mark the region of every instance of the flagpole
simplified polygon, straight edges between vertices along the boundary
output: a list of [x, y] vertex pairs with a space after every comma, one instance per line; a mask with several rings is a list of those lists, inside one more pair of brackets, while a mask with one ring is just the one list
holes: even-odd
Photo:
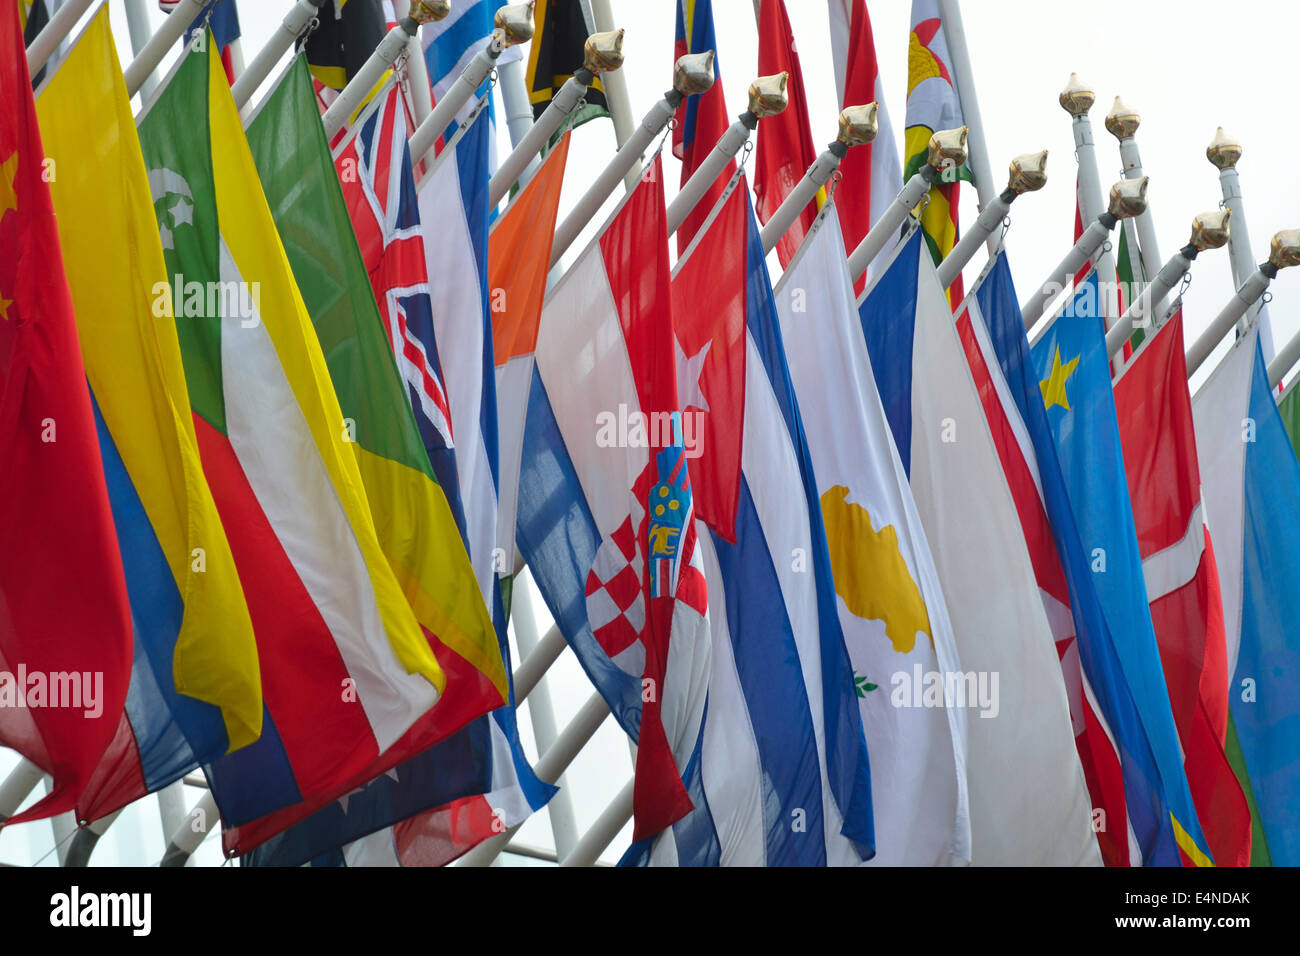
[[673, 117], [677, 108], [688, 96], [702, 94], [714, 84], [713, 64], [715, 53], [711, 51], [684, 55], [677, 60], [674, 69], [673, 87], [648, 111], [642, 121], [556, 230], [552, 246], [550, 265], [555, 266], [583, 229], [612, 193], [617, 183], [635, 172], [641, 157]]
[[134, 96], [140, 89], [144, 82], [153, 72], [166, 54], [180, 39], [192, 22], [203, 13], [207, 0], [181, 0], [135, 58], [123, 72], [128, 96]]
[[1146, 329], [1150, 324], [1150, 317], [1160, 306], [1163, 299], [1182, 279], [1200, 252], [1221, 247], [1229, 241], [1231, 209], [1215, 211], [1194, 216], [1190, 241], [1165, 263], [1125, 312], [1106, 333], [1107, 353], [1112, 357], [1118, 353], [1131, 335], [1135, 326]]
[[562, 867], [593, 866], [599, 857], [633, 816], [635, 779], [628, 782], [605, 809], [570, 854], [558, 857], [558, 865]]
[[874, 101], [864, 105], [846, 107], [839, 115], [837, 138], [821, 153], [762, 228], [760, 237], [765, 254], [775, 247], [786, 232], [835, 172], [852, 146], [871, 144], [878, 132], [877, 117], [878, 105]]
[[1047, 149], [1037, 153], [1020, 155], [1011, 161], [1008, 185], [997, 197], [982, 210], [976, 221], [938, 266], [937, 273], [942, 288], [947, 289], [957, 278], [980, 244], [990, 237], [1009, 211], [1013, 201], [1026, 192], [1040, 190], [1047, 180], [1046, 169]]
[[[993, 185], [994, 180], [980, 112], [967, 40], [958, 0], [939, 0], [940, 13], [957, 82], [963, 121], [969, 131], [967, 164], [973, 176], [981, 212], [997, 200]], [[994, 253], [995, 241], [990, 233], [989, 240], [990, 255]]]
[[898, 233], [900, 228], [913, 208], [921, 201], [944, 170], [959, 167], [968, 161], [968, 128], [964, 126], [957, 129], [938, 131], [930, 137], [926, 164], [910, 177], [891, 204], [887, 207], [847, 259], [854, 282], [865, 273], [872, 261]]
[[[1124, 176], [1128, 179], [1141, 179], [1145, 176], [1135, 135], [1141, 121], [1140, 114], [1126, 104], [1117, 96], [1105, 120], [1106, 129], [1118, 140]], [[1138, 237], [1140, 250], [1144, 263], [1162, 262], [1156, 238], [1152, 213], [1149, 207], [1134, 219]], [[1134, 281], [1142, 281], [1138, 276]]]
[[213, 824], [218, 818], [218, 811], [212, 791], [208, 789], [187, 816], [184, 822], [171, 833], [159, 867], [184, 867], [187, 861], [207, 836]]
[[44, 775], [44, 770], [29, 760], [21, 757], [18, 763], [0, 785], [0, 824], [15, 814], [22, 803], [38, 785]]
[[1110, 204], [1108, 210], [1099, 215], [1085, 230], [1066, 255], [1033, 295], [1022, 306], [1022, 317], [1027, 331], [1031, 329], [1042, 316], [1047, 306], [1065, 289], [1068, 282], [1091, 258], [1120, 220], [1137, 215], [1146, 206], [1147, 176], [1139, 180], [1121, 180], [1110, 189]]
[[29, 72], [33, 77], [45, 65], [85, 12], [96, 0], [66, 0], [50, 18], [46, 25], [26, 49]]
[[[534, 30], [532, 2], [501, 7], [495, 14], [493, 32], [486, 47], [474, 56], [427, 117], [421, 121], [408, 140], [413, 164], [418, 165], [431, 151], [438, 137], [448, 128], [459, 111], [477, 91], [488, 77], [502, 53], [509, 47], [524, 43], [532, 38]], [[512, 126], [511, 137], [514, 141], [514, 130]]]
[[269, 40], [236, 79], [230, 90], [237, 106], [242, 108], [270, 73], [285, 51], [293, 45], [317, 16], [320, 8], [328, 0], [296, 0], [295, 4], [285, 16]]
[[500, 166], [489, 183], [489, 207], [494, 208], [523, 174], [530, 161], [535, 157], [576, 107], [587, 89], [599, 75], [617, 70], [623, 64], [622, 45], [624, 30], [591, 34], [584, 46], [584, 63], [554, 96], [547, 108]]
[[[145, 0], [126, 0], [125, 4], [129, 36], [133, 55], [138, 55], [146, 44], [151, 32], [149, 20], [145, 7]], [[142, 95], [145, 99], [149, 99], [157, 85], [156, 77], [151, 72], [142, 85]]]
[[389, 31], [361, 67], [322, 115], [322, 121], [327, 139], [331, 139], [371, 92], [384, 74], [407, 48], [408, 41], [417, 36], [421, 25], [445, 18], [450, 11], [450, 0], [412, 0], [408, 15]]
[[[1187, 350], [1186, 363], [1189, 378], [1201, 366], [1228, 332], [1233, 329], [1253, 304], [1258, 301], [1280, 269], [1300, 264], [1300, 230], [1284, 230], [1275, 234], [1271, 241], [1269, 259], [1263, 263], [1242, 282], [1232, 298], [1205, 330]], [[1279, 368], [1277, 378], [1283, 376], [1300, 352], [1300, 341], [1292, 340], [1268, 367], [1271, 380], [1275, 367], [1284, 361], [1286, 354], [1293, 355], [1288, 366]]]
[[[90, 857], [100, 838], [118, 818], [125, 808], [121, 808], [91, 823], [83, 823], [69, 843], [62, 865], [68, 868], [83, 868], [88, 866]], [[178, 780], [176, 786], [184, 786]]]
[[[1233, 213], [1235, 224], [1229, 242], [1229, 256], [1235, 283], [1240, 286], [1255, 270], [1255, 261], [1252, 251], [1245, 215], [1240, 181], [1236, 166], [1242, 153], [1241, 145], [1226, 135], [1222, 127], [1218, 127], [1215, 137], [1206, 150], [1207, 159], [1218, 169], [1223, 202]], [[1237, 324], [1238, 334], [1243, 334], [1259, 316], [1262, 310], [1262, 303], [1255, 302]], [[1273, 361], [1271, 336], [1263, 342], [1265, 363]]]
[[[634, 134], [632, 123], [632, 111], [626, 77], [620, 70], [609, 74], [603, 85], [615, 133], [616, 142], [620, 150]], [[615, 29], [613, 16], [609, 0], [590, 0], [594, 29], [599, 32], [606, 32]], [[623, 177], [626, 191], [631, 192], [638, 183], [641, 171], [638, 157]]]
[[757, 78], [750, 84], [748, 108], [728, 128], [667, 207], [667, 228], [669, 235], [675, 233], [692, 210], [747, 141], [761, 118], [778, 114], [786, 108], [788, 101], [786, 91], [788, 73], [776, 74]]

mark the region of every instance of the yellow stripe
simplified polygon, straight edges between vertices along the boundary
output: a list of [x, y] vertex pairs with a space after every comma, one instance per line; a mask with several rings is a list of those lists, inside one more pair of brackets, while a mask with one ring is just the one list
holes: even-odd
[[[56, 164], [51, 186], [76, 314], [86, 372], [108, 426], [177, 583], [185, 608], [172, 666], [178, 691], [220, 707], [232, 750], [259, 738], [263, 711], [259, 669], [251, 622], [227, 539], [201, 468], [175, 324], [159, 317], [170, 314], [168, 279], [144, 164], [105, 7], [101, 7], [40, 98], [38, 108], [46, 153]], [[195, 549], [201, 549], [204, 568], [198, 571]]]
[[445, 495], [428, 477], [404, 465], [372, 453], [352, 443], [381, 546], [418, 620], [446, 645], [491, 680], [505, 704], [507, 697], [506, 675], [492, 622]]
[[1211, 867], [1215, 865], [1210, 857], [1197, 845], [1195, 841], [1185, 830], [1171, 812], [1170, 816], [1177, 844], [1197, 867]]
[[357, 461], [346, 436], [342, 414], [313, 325], [297, 287], [265, 199], [239, 117], [218, 59], [210, 56], [209, 99], [214, 178], [220, 231], [242, 276], [259, 283], [259, 313], [345, 513], [366, 564], [378, 611], [396, 656], [409, 673], [421, 674], [441, 692], [446, 680], [379, 545]]

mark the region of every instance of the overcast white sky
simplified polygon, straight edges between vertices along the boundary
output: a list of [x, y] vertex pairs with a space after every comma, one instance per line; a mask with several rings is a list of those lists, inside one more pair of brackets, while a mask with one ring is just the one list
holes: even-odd
[[[1041, 192], [1020, 198], [1013, 208], [1006, 246], [1022, 300], [1047, 276], [1072, 242], [1075, 166], [1071, 123], [1056, 98], [1073, 70], [1098, 94], [1092, 115], [1103, 189], [1122, 175], [1117, 145], [1102, 123], [1117, 93], [1143, 115], [1137, 138], [1151, 183], [1149, 198], [1161, 251], [1167, 258], [1186, 242], [1192, 215], [1219, 206], [1218, 174], [1203, 152], [1220, 124], [1245, 146], [1240, 172], [1255, 260], [1263, 261], [1273, 232], [1300, 225], [1300, 209], [1291, 146], [1300, 157], [1300, 133], [1291, 108], [1300, 4], [1245, 0], [1184, 0], [1178, 4], [1099, 0], [1086, 4], [1014, 0], [966, 0], [962, 6], [990, 161], [1001, 189], [1008, 160], [1021, 153], [1049, 149], [1049, 182]], [[626, 29], [624, 66], [636, 123], [670, 85], [676, 0], [610, 0], [617, 26]], [[802, 64], [814, 139], [820, 146], [834, 138], [838, 108], [831, 61], [827, 7], [823, 0], [786, 0]], [[580, 833], [585, 830], [629, 778], [631, 766], [625, 738], [610, 719], [567, 776]], [[713, 0], [722, 80], [730, 114], [744, 109], [746, 87], [756, 73], [757, 41], [753, 0]], [[898, 136], [904, 128], [909, 0], [868, 0], [889, 110]], [[1188, 341], [1208, 323], [1234, 292], [1226, 249], [1206, 253], [1192, 268], [1193, 281], [1184, 298]], [[163, 849], [153, 800], [123, 817], [96, 852], [96, 863], [156, 861]], [[574, 133], [561, 217], [617, 148], [611, 123], [597, 120]], [[275, 29], [292, 0], [239, 0], [245, 59], [250, 60]], [[1274, 282], [1271, 315], [1278, 348], [1300, 330], [1300, 269], [1283, 271]], [[561, 728], [591, 693], [590, 686], [567, 649], [550, 682]], [[31, 862], [51, 847], [50, 828], [37, 824], [0, 833], [0, 862]], [[131, 58], [123, 0], [109, 0], [122, 62]], [[518, 838], [525, 843], [552, 844], [544, 812], [528, 823]], [[974, 189], [963, 189], [961, 222], [969, 224], [976, 214]], [[536, 754], [526, 702], [520, 718], [526, 746]], [[630, 826], [616, 839], [605, 859], [615, 860], [630, 839]], [[667, 155], [669, 201], [678, 180], [677, 160]], [[213, 838], [200, 850], [203, 862], [220, 862]], [[968, 285], [985, 263], [982, 250], [966, 270]], [[499, 111], [502, 156], [509, 149], [503, 111]], [[164, 19], [153, 0], [145, 0], [155, 26]], [[538, 601], [539, 625], [544, 631], [551, 621]], [[9, 754], [0, 753], [0, 775], [10, 768]], [[1197, 385], [1218, 358], [1216, 353], [1193, 382]], [[580, 252], [584, 239], [572, 246], [567, 262]]]

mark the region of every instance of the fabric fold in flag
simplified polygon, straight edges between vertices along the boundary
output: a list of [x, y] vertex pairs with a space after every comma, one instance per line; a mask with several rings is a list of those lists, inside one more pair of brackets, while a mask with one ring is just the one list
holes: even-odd
[[970, 862], [970, 810], [966, 784], [967, 722], [976, 719], [959, 706], [900, 707], [893, 696], [902, 679], [915, 673], [957, 673], [961, 667], [935, 564], [883, 409], [860, 326], [836, 209], [825, 209], [774, 291], [792, 383], [802, 411], [827, 538], [839, 610], [872, 767], [876, 846], [872, 865], [960, 865]]
[[1295, 603], [1300, 592], [1300, 548], [1290, 530], [1300, 512], [1300, 469], [1274, 401], [1259, 340], [1258, 324], [1239, 338], [1193, 399], [1195, 431], [1207, 518], [1219, 568], [1223, 600], [1229, 707], [1228, 751], [1247, 799], [1253, 801], [1258, 827], [1252, 842], [1252, 865], [1300, 866], [1300, 814], [1295, 797], [1300, 784], [1300, 708], [1294, 690], [1294, 664], [1300, 643], [1300, 620]]
[[712, 645], [706, 714], [684, 783], [696, 809], [656, 838], [633, 843], [621, 861], [625, 865], [854, 865], [875, 855], [875, 840], [868, 756], [851, 664], [837, 610], [830, 555], [807, 441], [787, 368], [777, 313], [747, 186], [740, 180], [689, 257], [679, 262], [672, 284], [678, 393], [683, 415], [694, 417], [701, 454], [690, 461], [691, 485], [702, 526], [698, 538], [708, 592]]
[[1201, 485], [1184, 351], [1183, 320], [1181, 308], [1134, 357], [1113, 387], [1127, 478], [1150, 609], [1188, 781], [1212, 858], [1219, 865], [1244, 866], [1250, 862], [1251, 820], [1250, 809], [1224, 752], [1228, 707], [1228, 679], [1219, 575], [1201, 501]]
[[[86, 373], [99, 417], [99, 440], [132, 609], [135, 665], [117, 734], [78, 806], [79, 818], [93, 820], [175, 780], [204, 760], [255, 743], [263, 729], [263, 689], [248, 604], [229, 539], [201, 464], [199, 426], [194, 422], [176, 325], [168, 319], [173, 301], [150, 198], [150, 186], [105, 10], [95, 15], [37, 101], [45, 148], [59, 172], [51, 186], [65, 258], [79, 264], [69, 277]], [[106, 246], [104, 235], [124, 237]]]
[[918, 229], [903, 243], [859, 305], [859, 318], [885, 411], [933, 554], [952, 624], [963, 673], [998, 685], [997, 710], [970, 716], [967, 770], [971, 805], [972, 861], [975, 865], [1089, 865], [1101, 862], [1083, 773], [1071, 739], [1070, 711], [1050, 626], [1010, 490], [951, 314]]
[[[0, 561], [0, 744], [15, 750], [53, 777], [52, 791], [16, 819], [30, 819], [57, 814], [76, 806], [119, 724], [127, 696], [132, 656], [132, 620], [127, 587], [78, 336], [73, 295], [69, 288], [50, 188], [43, 176], [45, 157], [23, 44], [24, 3], [0, 10], [0, 238], [6, 253], [0, 257], [0, 442], [6, 463], [0, 470], [0, 528], [5, 529]], [[60, 674], [76, 697], [59, 706], [27, 706], [29, 686], [16, 675], [26, 672], [52, 682]], [[27, 24], [38, 26], [45, 10], [39, 2]], [[60, 567], [77, 570], [75, 583], [53, 570]], [[86, 288], [81, 287], [81, 305], [87, 307]]]

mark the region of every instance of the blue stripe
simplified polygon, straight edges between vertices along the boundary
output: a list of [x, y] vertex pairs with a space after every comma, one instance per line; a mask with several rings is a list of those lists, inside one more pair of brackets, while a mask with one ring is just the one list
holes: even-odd
[[[691, 34], [687, 42], [686, 51], [690, 54], [714, 50], [714, 89], [721, 95], [721, 73], [712, 13], [711, 0], [697, 0]], [[683, 147], [689, 147], [696, 137], [698, 105], [702, 96], [709, 94], [707, 90], [705, 94], [692, 95], [686, 99], [682, 133]], [[677, 1], [675, 41], [688, 39], [684, 23], [683, 0]]]
[[481, 0], [465, 9], [464, 13], [431, 43], [424, 51], [428, 72], [432, 82], [436, 84], [454, 68], [466, 50], [473, 44], [489, 36], [493, 29], [493, 20], [496, 10], [504, 5], [504, 0]]
[[809, 523], [818, 612], [823, 712], [828, 783], [844, 819], [841, 833], [855, 842], [866, 859], [874, 855], [874, 827], [868, 754], [851, 666], [839, 618], [832, 573], [812, 461], [787, 366], [770, 280], [767, 272], [760, 234], [747, 191], [748, 231], [746, 308], [748, 331], [764, 366], [766, 377], [781, 413], [798, 462]]
[[[1247, 445], [1244, 477], [1243, 594], [1240, 648], [1228, 698], [1273, 865], [1300, 866], [1300, 699], [1296, 692], [1300, 669], [1300, 542], [1294, 533], [1300, 518], [1300, 468], [1271, 393], [1264, 361], [1257, 344], [1248, 413], [1255, 424], [1255, 441]], [[1244, 700], [1243, 681], [1254, 681], [1254, 699]]]
[[224, 753], [229, 744], [219, 707], [177, 693], [173, 680], [173, 656], [185, 609], [173, 575], [145, 511], [92, 393], [91, 397], [105, 477], [124, 570], [133, 623], [133, 665], [125, 709], [137, 742], [144, 782], [149, 791], [157, 790], [196, 768], [200, 761]]
[[302, 801], [302, 797], [273, 718], [264, 705], [262, 734], [257, 741], [212, 761], [204, 769], [224, 824], [233, 826], [240, 825]]
[[918, 263], [922, 238], [919, 229], [908, 241], [859, 307], [859, 315], [879, 393], [904, 469], [910, 479], [910, 462], [912, 427], [912, 391]]
[[641, 680], [617, 668], [596, 641], [587, 616], [585, 580], [602, 541], [555, 418], [538, 369], [533, 369], [524, 436], [518, 498], [516, 540], [548, 609], [591, 680], [626, 733], [635, 741], [639, 736], [641, 709]]
[[1065, 573], [1082, 667], [1117, 744], [1122, 769], [1127, 809], [1145, 864], [1179, 866], [1179, 857], [1157, 766], [1099, 601], [1088, 556], [1084, 549], [1044, 405], [1007, 259], [1004, 252], [975, 292], [1001, 371], [1031, 438], [1054, 542]]

